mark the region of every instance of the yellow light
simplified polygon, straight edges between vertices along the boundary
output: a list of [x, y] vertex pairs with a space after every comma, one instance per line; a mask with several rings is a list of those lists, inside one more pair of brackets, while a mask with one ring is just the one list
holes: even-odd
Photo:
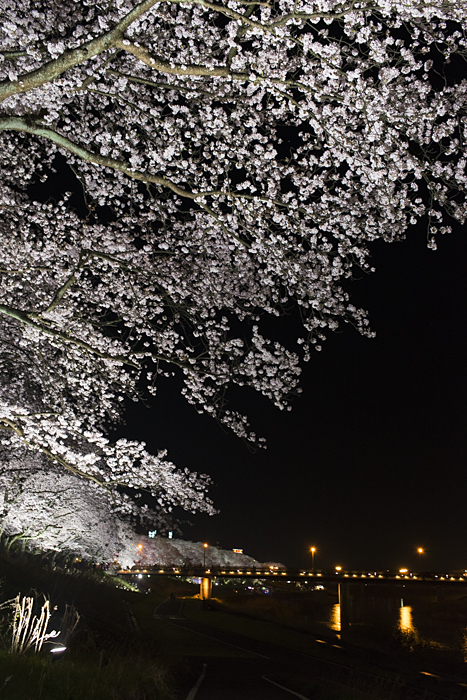
[[203, 546], [204, 548], [208, 548], [208, 544], [206, 543], [204, 543]]
[[342, 569], [342, 567], [340, 566], [336, 566], [335, 569], [337, 571], [341, 571]]
[[424, 549], [420, 547], [418, 549], [417, 547], [417, 551], [419, 554], [423, 554], [424, 553]]
[[142, 550], [143, 546], [142, 544], [139, 544], [138, 547], [139, 550]]
[[339, 632], [341, 631], [341, 608], [339, 603], [337, 603], [331, 609], [329, 621], [329, 625], [334, 631]]
[[314, 553], [316, 552], [316, 548], [315, 547], [311, 547], [310, 550], [313, 554]]
[[401, 606], [399, 616], [399, 630], [406, 633], [416, 633], [412, 618], [412, 608], [409, 606]]
[[403, 568], [399, 570], [399, 573], [403, 574], [408, 573], [408, 569], [404, 568]]

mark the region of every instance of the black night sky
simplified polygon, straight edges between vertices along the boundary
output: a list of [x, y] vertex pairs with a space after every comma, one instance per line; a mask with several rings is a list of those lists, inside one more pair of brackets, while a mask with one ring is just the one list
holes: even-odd
[[[467, 501], [465, 408], [467, 343], [466, 322], [467, 301], [465, 267], [467, 240], [461, 228], [439, 240], [437, 253], [426, 249], [426, 231], [409, 229], [407, 241], [391, 245], [380, 242], [372, 245], [373, 263], [377, 271], [347, 285], [355, 303], [368, 309], [376, 340], [361, 337], [351, 326], [331, 336], [304, 370], [302, 378], [303, 394], [294, 400], [292, 413], [281, 412], [252, 393], [239, 393], [236, 407], [248, 411], [253, 429], [268, 439], [268, 449], [253, 453], [240, 441], [206, 416], [201, 416], [178, 395], [176, 382], [163, 379], [152, 409], [131, 405], [127, 415], [126, 437], [145, 440], [150, 449], [169, 448], [169, 458], [178, 465], [210, 474], [216, 482], [210, 493], [221, 512], [216, 517], [192, 516], [193, 527], [184, 528], [184, 538], [239, 548], [261, 561], [280, 561], [290, 566], [310, 565], [309, 546], [317, 546], [316, 567], [376, 568], [419, 567], [415, 550], [419, 546], [425, 547], [422, 569], [467, 569], [466, 506]], [[293, 349], [296, 335], [293, 318], [281, 318], [278, 338]]]

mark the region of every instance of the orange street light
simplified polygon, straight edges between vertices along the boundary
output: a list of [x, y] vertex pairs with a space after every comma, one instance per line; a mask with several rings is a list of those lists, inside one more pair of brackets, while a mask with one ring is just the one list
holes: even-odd
[[312, 546], [310, 549], [310, 550], [312, 557], [312, 571], [314, 571], [314, 564], [316, 549], [316, 547]]
[[417, 553], [419, 557], [419, 562], [420, 562], [419, 566], [421, 571], [423, 568], [421, 561], [422, 563], [422, 558], [425, 553], [425, 551], [423, 547], [418, 547], [417, 549]]
[[203, 568], [205, 568], [206, 551], [208, 547], [208, 545], [209, 544], [205, 543], [203, 545]]

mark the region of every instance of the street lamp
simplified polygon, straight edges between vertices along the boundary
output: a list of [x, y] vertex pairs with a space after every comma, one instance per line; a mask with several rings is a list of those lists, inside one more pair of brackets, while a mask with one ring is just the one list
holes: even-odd
[[421, 564], [421, 559], [424, 554], [424, 548], [420, 547], [418, 547], [417, 550], [418, 556], [419, 554], [420, 562], [420, 569], [422, 570], [423, 568]]
[[315, 548], [314, 546], [310, 548], [310, 550], [312, 557], [312, 570], [314, 573], [314, 563], [316, 550], [316, 546]]
[[203, 568], [205, 568], [206, 555], [206, 551], [208, 547], [208, 545], [209, 544], [205, 543], [203, 545], [204, 550], [203, 551]]

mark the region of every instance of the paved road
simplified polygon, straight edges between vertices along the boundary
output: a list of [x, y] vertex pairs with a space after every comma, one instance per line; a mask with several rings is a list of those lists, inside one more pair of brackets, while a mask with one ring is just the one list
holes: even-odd
[[200, 660], [200, 675], [197, 682], [188, 694], [187, 700], [290, 700], [294, 697], [308, 700], [300, 694], [293, 694], [277, 686], [269, 677], [277, 671], [277, 661], [258, 650], [262, 643], [242, 636], [224, 632], [213, 627], [188, 620], [182, 614], [184, 599], [170, 598], [154, 609], [154, 618], [170, 622], [188, 631], [192, 634], [213, 640], [221, 647], [233, 649], [237, 652], [235, 657], [211, 657]]
[[225, 658], [210, 660], [206, 665], [200, 678], [201, 682], [198, 689], [195, 685], [188, 695], [187, 700], [292, 700], [297, 697], [304, 700], [308, 700], [307, 697], [281, 688], [266, 680], [277, 669], [269, 662], [253, 659], [241, 659], [241, 664], [238, 660]]
[[[199, 657], [199, 683], [190, 692], [186, 700], [290, 700], [294, 697], [304, 700], [311, 696], [295, 692], [290, 688], [294, 678], [299, 677], [311, 686], [320, 683], [337, 692], [349, 686], [357, 688], [378, 700], [390, 697], [394, 700], [435, 700], [440, 699], [467, 700], [467, 689], [456, 683], [445, 683], [434, 677], [406, 673], [405, 685], [400, 686], [395, 673], [369, 663], [364, 654], [360, 658], [345, 649], [328, 645], [324, 648], [317, 644], [316, 656], [293, 651], [279, 646], [222, 630], [208, 624], [187, 620], [183, 615], [183, 599], [169, 599], [154, 610], [154, 615], [194, 635], [214, 640], [219, 646], [219, 656]], [[235, 657], [226, 657], [225, 653], [229, 649], [235, 650]], [[289, 681], [289, 687], [280, 688], [271, 680], [285, 687]]]

